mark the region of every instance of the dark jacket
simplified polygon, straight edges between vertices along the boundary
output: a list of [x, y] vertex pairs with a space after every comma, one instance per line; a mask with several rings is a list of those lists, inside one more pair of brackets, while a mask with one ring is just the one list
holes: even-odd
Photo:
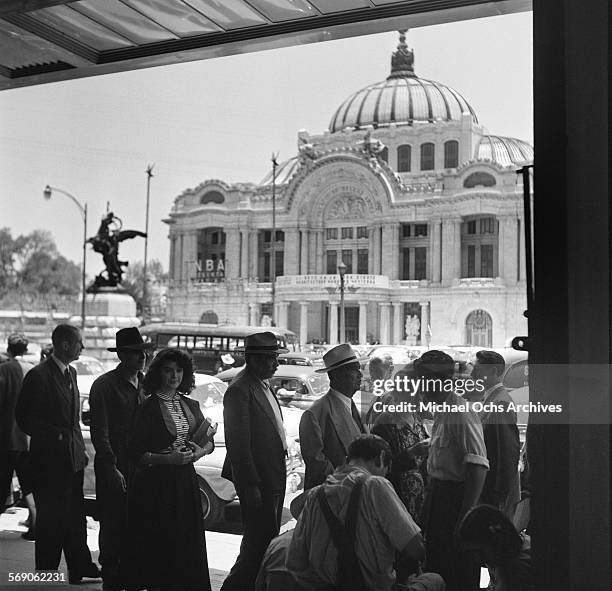
[[336, 394], [330, 391], [314, 403], [301, 417], [299, 431], [301, 452], [306, 466], [304, 489], [306, 490], [323, 483], [326, 477], [333, 472], [335, 468], [345, 463], [349, 444], [365, 431], [358, 427], [355, 421], [347, 412], [346, 408]]
[[505, 412], [480, 413], [480, 418], [483, 425], [483, 434], [489, 462], [489, 467], [483, 489], [481, 501], [487, 503], [495, 505], [505, 505], [509, 498], [516, 503], [519, 489], [519, 476], [518, 467], [520, 451], [520, 444], [516, 413], [508, 408], [512, 400], [506, 389], [500, 386], [486, 398], [486, 403], [504, 407]]
[[286, 468], [284, 446], [278, 430], [274, 413], [269, 403], [260, 381], [251, 375], [247, 369], [231, 384], [224, 396], [224, 417], [225, 441], [227, 452], [222, 473], [223, 477], [233, 481], [239, 495], [246, 486], [258, 486], [262, 491], [270, 493], [284, 493], [286, 484]]
[[15, 409], [23, 381], [24, 373], [33, 367], [14, 358], [6, 362], [0, 364], [0, 451], [26, 451], [28, 448], [28, 441], [27, 436], [17, 425], [15, 419]]
[[29, 371], [24, 378], [20, 395], [16, 408], [16, 420], [21, 429], [31, 437], [30, 445], [31, 459], [36, 473], [41, 475], [45, 474], [52, 477], [55, 473], [76, 472], [84, 469], [88, 462], [79, 421], [80, 398], [76, 378], [76, 371], [69, 365], [69, 373], [72, 386], [71, 390], [54, 359], [50, 357]]
[[128, 457], [128, 440], [135, 412], [138, 405], [142, 403], [145, 399], [141, 384], [141, 376], [139, 376], [139, 388], [134, 387], [116, 368], [96, 379], [91, 386], [89, 398], [91, 422], [90, 426], [92, 443], [96, 451], [95, 460], [96, 476], [97, 482], [107, 476], [112, 476], [111, 471], [116, 467], [127, 479], [131, 469], [131, 463]]

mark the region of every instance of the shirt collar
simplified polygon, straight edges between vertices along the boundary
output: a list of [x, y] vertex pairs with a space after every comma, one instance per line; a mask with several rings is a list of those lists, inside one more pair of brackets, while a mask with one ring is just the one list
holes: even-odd
[[172, 394], [170, 393], [157, 393], [156, 395], [161, 399], [164, 401], [173, 401], [179, 398], [180, 394], [176, 392]]
[[65, 364], [60, 360], [53, 354], [51, 354], [51, 357], [57, 365], [60, 370], [61, 373], [64, 374], [69, 365]]
[[330, 389], [330, 393], [342, 402], [342, 403], [347, 409], [350, 414], [352, 412], [351, 407], [352, 398], [349, 397], [333, 389]]

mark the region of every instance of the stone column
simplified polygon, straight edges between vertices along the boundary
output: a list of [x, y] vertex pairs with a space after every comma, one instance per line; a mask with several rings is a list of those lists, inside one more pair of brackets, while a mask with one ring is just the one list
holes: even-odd
[[286, 229], [284, 234], [285, 238], [284, 243], [284, 275], [298, 275], [299, 255], [300, 257], [299, 248], [299, 234], [298, 230], [294, 228]]
[[421, 308], [420, 312], [421, 340], [421, 344], [427, 344], [427, 330], [431, 323], [429, 313], [429, 301], [424, 301], [419, 303]]
[[249, 325], [253, 326], [257, 326], [259, 323], [259, 305], [256, 303], [249, 303]]
[[[254, 229], [249, 232], [249, 270], [248, 277], [256, 277], [258, 274], [258, 229]], [[259, 278], [260, 282], [263, 278]]]
[[169, 269], [169, 277], [171, 281], [175, 281], [177, 273], [176, 250], [176, 237], [174, 234], [170, 234], [170, 246]]
[[376, 274], [375, 269], [375, 259], [376, 261], [375, 253], [375, 249], [376, 227], [371, 225], [369, 232], [368, 239], [368, 269], [370, 274]]
[[338, 344], [338, 302], [329, 301], [329, 335], [328, 342], [330, 345], [334, 345]]
[[300, 346], [303, 347], [307, 344], [308, 327], [308, 314], [309, 302], [300, 302], [300, 336], [299, 334], [300, 342]]
[[515, 286], [518, 276], [518, 243], [517, 218], [513, 216], [504, 216], [499, 219], [498, 259], [499, 270], [497, 275], [504, 279], [506, 286]]
[[225, 277], [229, 279], [234, 279], [239, 277], [240, 261], [240, 231], [236, 229], [229, 229], [225, 231], [226, 237], [225, 268]]
[[379, 339], [382, 344], [390, 344], [389, 326], [390, 306], [390, 302], [379, 302], [380, 318], [380, 328]]
[[317, 254], [317, 244], [316, 231], [310, 229], [308, 232], [309, 237], [308, 244], [308, 274], [316, 274], [317, 264], [316, 256]]
[[382, 268], [380, 274], [388, 276], [391, 279], [397, 279], [398, 275], [397, 271], [399, 255], [399, 224], [395, 223], [388, 223], [383, 226], [382, 249]]
[[185, 251], [184, 249], [185, 237], [182, 231], [178, 236], [178, 265], [179, 273], [178, 280], [182, 283], [185, 279], [185, 260], [184, 255]]
[[197, 245], [197, 230], [191, 230], [186, 233], [186, 261], [187, 273], [186, 279], [190, 281], [196, 277], [196, 265], [198, 260]]
[[430, 279], [434, 283], [440, 283], [441, 279], [441, 220], [432, 220], [430, 223], [429, 258]]
[[288, 316], [289, 302], [280, 302], [277, 306], [277, 325], [281, 328], [288, 329]]
[[316, 238], [315, 247], [315, 274], [323, 274], [324, 270], [324, 263], [325, 265], [323, 250], [323, 245], [324, 239], [323, 230], [317, 230], [315, 233]]
[[444, 285], [448, 285], [452, 284], [453, 280], [459, 278], [461, 274], [461, 250], [460, 227], [461, 221], [454, 219], [444, 219], [442, 222], [442, 275], [441, 280]]
[[392, 302], [393, 310], [393, 315], [392, 344], [396, 345], [401, 344], [402, 340], [403, 325], [402, 320], [402, 316], [403, 302]]
[[308, 274], [309, 248], [309, 229], [304, 229], [300, 230], [301, 234], [301, 240], [300, 265], [300, 274], [304, 275]]
[[367, 302], [359, 302], [359, 344], [365, 345], [367, 341]]
[[248, 230], [240, 230], [240, 277], [246, 280], [249, 276], [249, 234]]

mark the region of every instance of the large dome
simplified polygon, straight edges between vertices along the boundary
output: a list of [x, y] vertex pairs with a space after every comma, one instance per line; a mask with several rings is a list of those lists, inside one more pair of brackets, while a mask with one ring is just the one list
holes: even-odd
[[348, 97], [340, 106], [332, 117], [329, 129], [332, 133], [348, 128], [360, 129], [370, 125], [383, 128], [391, 123], [409, 125], [416, 121], [433, 123], [439, 120], [446, 121], [460, 121], [463, 113], [470, 113], [474, 122], [478, 122], [475, 112], [466, 100], [456, 91], [438, 82], [419, 78], [414, 73], [414, 53], [406, 46], [404, 33], [402, 30], [397, 51], [392, 56], [391, 74], [387, 79], [362, 89]]

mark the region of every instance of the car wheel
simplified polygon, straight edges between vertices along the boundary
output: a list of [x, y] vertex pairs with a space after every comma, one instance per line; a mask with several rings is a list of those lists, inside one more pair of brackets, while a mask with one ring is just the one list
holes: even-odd
[[223, 520], [224, 516], [225, 503], [217, 497], [208, 483], [203, 479], [198, 476], [198, 484], [204, 519], [204, 525], [207, 529]]

